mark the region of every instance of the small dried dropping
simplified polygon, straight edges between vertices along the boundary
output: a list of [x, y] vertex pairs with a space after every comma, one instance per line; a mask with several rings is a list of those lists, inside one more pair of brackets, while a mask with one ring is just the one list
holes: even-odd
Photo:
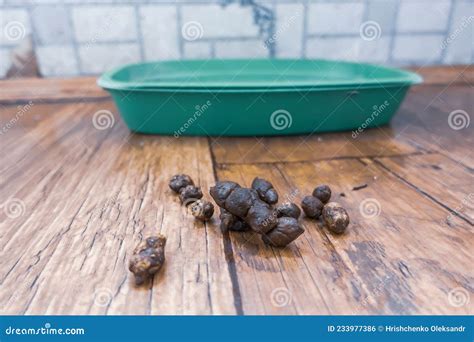
[[317, 198], [313, 196], [305, 196], [302, 201], [301, 206], [306, 216], [312, 218], [318, 218], [321, 214], [324, 204]]
[[323, 203], [327, 203], [330, 200], [331, 196], [331, 190], [329, 186], [325, 185], [321, 185], [317, 187], [316, 187], [313, 192], [312, 195], [317, 198]]
[[255, 231], [261, 234], [263, 234], [275, 227], [277, 223], [276, 218], [270, 206], [259, 198], [256, 190], [241, 187], [237, 183], [226, 181], [222, 182], [218, 182], [215, 186], [210, 188], [210, 194], [218, 205], [232, 214], [237, 216], [243, 220]]
[[137, 285], [143, 284], [146, 281], [159, 271], [165, 260], [165, 253], [166, 237], [161, 234], [157, 236], [151, 236], [147, 238], [136, 247], [129, 262], [129, 269], [135, 276], [135, 281]]
[[230, 181], [220, 181], [222, 182], [217, 182], [215, 186], [210, 188], [210, 194], [213, 198], [218, 206], [223, 207], [225, 206], [225, 201], [226, 199], [233, 190], [237, 188], [240, 188], [240, 185], [234, 182]]
[[339, 204], [335, 202], [330, 202], [324, 206], [322, 213], [323, 217], [323, 221], [330, 231], [335, 232], [333, 233], [339, 234], [343, 233], [346, 229], [350, 222], [349, 216], [346, 210]]
[[368, 184], [364, 183], [366, 184], [363, 184], [358, 186], [354, 186], [352, 189], [353, 191], [357, 191], [368, 187]]
[[183, 188], [189, 185], [194, 185], [194, 183], [190, 176], [183, 174], [177, 174], [172, 177], [169, 183], [169, 185], [170, 189], [177, 193]]
[[253, 180], [251, 187], [252, 189], [256, 190], [260, 199], [264, 201], [269, 204], [274, 204], [278, 202], [278, 194], [271, 183], [268, 181], [264, 179], [257, 177]]
[[245, 218], [254, 202], [258, 197], [255, 191], [250, 189], [244, 188], [237, 188], [231, 192], [225, 201], [225, 209], [234, 214], [242, 218]]
[[296, 219], [300, 218], [301, 212], [301, 211], [299, 207], [294, 203], [287, 202], [280, 205], [275, 208], [275, 212], [277, 217], [292, 217]]
[[193, 185], [189, 185], [184, 187], [179, 191], [179, 198], [182, 204], [188, 205], [194, 202], [203, 197], [203, 194], [200, 188]]
[[274, 228], [277, 224], [277, 219], [274, 214], [273, 211], [268, 204], [258, 199], [253, 204], [249, 210], [245, 220], [251, 227], [254, 231], [260, 234], [264, 234]]
[[207, 201], [201, 200], [197, 200], [189, 206], [192, 215], [196, 218], [200, 220], [205, 221], [209, 220], [213, 215], [214, 211], [214, 205], [211, 203]]
[[276, 227], [269, 232], [262, 236], [263, 241], [267, 244], [277, 247], [283, 247], [287, 245], [294, 240], [304, 232], [304, 230], [298, 223], [297, 219], [290, 217], [282, 217], [278, 219], [278, 223]]
[[250, 230], [250, 226], [241, 219], [222, 208], [220, 210], [220, 216], [221, 224], [220, 226], [222, 231], [237, 231], [242, 232]]

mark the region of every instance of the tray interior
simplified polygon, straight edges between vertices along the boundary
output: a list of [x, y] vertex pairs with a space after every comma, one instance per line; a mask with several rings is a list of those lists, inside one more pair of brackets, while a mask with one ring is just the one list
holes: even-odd
[[417, 75], [407, 71], [373, 65], [338, 61], [314, 60], [289, 60], [263, 59], [261, 60], [192, 60], [143, 63], [124, 66], [103, 75], [99, 81], [99, 85], [105, 88], [115, 89], [146, 88], [181, 88], [196, 89], [229, 88], [243, 89], [248, 88], [256, 89], [282, 88], [345, 87], [353, 85], [362, 86], [377, 86], [395, 84], [409, 84], [419, 83], [422, 79]]

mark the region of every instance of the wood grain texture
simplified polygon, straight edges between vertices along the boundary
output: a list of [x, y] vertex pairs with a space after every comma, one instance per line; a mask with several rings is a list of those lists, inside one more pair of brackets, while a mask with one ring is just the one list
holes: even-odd
[[[469, 83], [471, 69], [457, 67], [449, 70], [436, 69], [430, 74], [437, 85], [414, 87], [390, 126], [367, 130], [354, 139], [350, 132], [274, 138], [170, 137], [135, 135], [126, 129], [113, 105], [96, 86], [94, 79], [61, 80], [1, 81], [0, 105], [0, 314], [377, 314], [473, 314], [473, 253], [473, 125], [456, 130], [450, 127], [448, 117], [453, 110], [463, 110], [472, 116], [472, 87]], [[221, 233], [217, 214], [210, 223], [195, 222], [168, 187], [168, 179], [177, 172], [190, 173], [209, 199], [207, 189], [218, 180], [231, 179], [248, 186], [256, 175], [268, 178], [279, 191], [281, 200], [300, 201], [316, 184], [327, 183], [333, 187], [333, 198], [347, 207], [352, 222], [346, 235], [333, 236], [317, 221], [301, 218], [306, 233], [285, 249], [265, 247], [259, 236], [249, 233]], [[127, 268], [129, 256], [135, 245], [147, 235], [160, 232], [168, 237], [165, 266], [149, 285], [137, 288]], [[101, 110], [113, 112], [113, 126], [103, 129], [94, 127], [94, 114]], [[457, 306], [449, 301], [449, 293], [459, 290], [471, 298], [470, 302]], [[367, 184], [360, 191], [352, 188]]]
[[69, 101], [74, 100], [81, 101], [89, 99], [100, 99], [110, 97], [106, 91], [97, 86], [95, 77], [82, 77], [70, 79], [52, 78], [43, 79], [39, 78], [23, 78], [4, 80], [0, 80], [0, 103], [9, 104], [24, 101], [34, 101], [65, 100]]
[[451, 219], [453, 215], [462, 218], [468, 223], [474, 225], [474, 170], [441, 155], [437, 154], [425, 154], [421, 155], [413, 155], [402, 158], [378, 158], [375, 160], [379, 165], [410, 186], [441, 205], [451, 213], [447, 219]]
[[426, 85], [451, 85], [456, 84], [469, 85], [474, 82], [474, 67], [471, 65], [454, 65], [450, 66], [434, 66], [416, 67], [408, 68], [415, 72], [420, 74], [423, 78], [423, 83]]
[[[22, 137], [27, 142], [10, 141], [1, 148], [8, 156], [8, 167], [2, 170], [1, 185], [2, 199], [13, 198], [23, 202], [24, 212], [20, 217], [9, 217], [3, 209], [0, 213], [2, 224], [0, 236], [2, 248], [1, 268], [2, 290], [0, 296], [2, 313], [56, 314], [235, 314], [235, 310], [232, 284], [220, 233], [215, 222], [204, 224], [195, 222], [168, 187], [166, 182], [176, 172], [188, 172], [205, 189], [215, 180], [206, 138], [181, 139], [133, 136], [119, 121], [108, 130], [96, 130], [92, 124], [92, 115], [98, 108], [94, 104], [80, 105], [63, 106]], [[148, 288], [135, 288], [132, 277], [127, 268], [127, 260], [134, 247], [145, 235], [163, 232], [168, 238], [166, 251], [168, 260], [172, 260]]]
[[[255, 176], [264, 175], [274, 184], [280, 194], [289, 194], [295, 203], [301, 203], [301, 199], [312, 192], [314, 184], [331, 184], [334, 193], [333, 199], [347, 208], [352, 221], [348, 233], [341, 236], [332, 235], [316, 220], [302, 219], [306, 231], [302, 237], [284, 249], [267, 248], [256, 234], [230, 233], [235, 252], [244, 311], [255, 314], [342, 314], [350, 312], [356, 314], [445, 314], [453, 311], [446, 303], [448, 290], [460, 286], [472, 290], [473, 274], [464, 266], [473, 261], [470, 249], [474, 241], [470, 225], [454, 215], [447, 224], [448, 211], [369, 159], [365, 160], [352, 159], [327, 161], [250, 166], [246, 165], [232, 165], [218, 171], [219, 178], [235, 180], [248, 187]], [[279, 308], [276, 294], [279, 289], [283, 298], [289, 298], [288, 304]], [[366, 188], [353, 192], [353, 186], [368, 184]], [[454, 312], [463, 313], [469, 312], [466, 307]], [[456, 255], [450, 255], [453, 247], [457, 250]], [[376, 209], [373, 215], [369, 208]], [[406, 199], [416, 199], [416, 203]]]
[[[399, 110], [399, 116], [395, 116], [392, 126], [396, 134], [397, 140], [411, 145], [422, 151], [435, 151], [468, 167], [474, 168], [473, 158], [474, 132], [474, 125], [470, 124], [472, 113], [474, 92], [471, 86], [452, 86], [429, 86], [414, 88]], [[460, 121], [455, 121], [456, 115]]]

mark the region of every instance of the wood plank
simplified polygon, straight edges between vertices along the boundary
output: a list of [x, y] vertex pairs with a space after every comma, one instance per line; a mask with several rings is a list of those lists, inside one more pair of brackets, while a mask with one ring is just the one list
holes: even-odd
[[[471, 120], [472, 112], [472, 100], [474, 93], [471, 87], [456, 86], [448, 87], [425, 87], [414, 89], [403, 103], [400, 111], [400, 115], [395, 117], [392, 124], [393, 129], [397, 132], [397, 140], [411, 144], [423, 150], [442, 153], [447, 157], [474, 169], [474, 159], [473, 150], [470, 146], [474, 146], [474, 125], [467, 123]], [[456, 111], [463, 111], [454, 114], [461, 120], [456, 124], [450, 123], [450, 114]]]
[[78, 100], [87, 99], [94, 99], [109, 98], [109, 94], [96, 85], [97, 77], [78, 77], [76, 78], [69, 78], [65, 79], [61, 78], [20, 78], [16, 79], [0, 80], [0, 103], [10, 103], [22, 101], [46, 101], [66, 99], [69, 100], [74, 99]]
[[[205, 189], [214, 181], [212, 166], [206, 138], [175, 138], [131, 135], [120, 120], [110, 129], [98, 130], [91, 125], [92, 114], [101, 108], [96, 105], [77, 105], [74, 111], [69, 103], [25, 133], [20, 144], [14, 145], [10, 139], [7, 147], [12, 148], [14, 153], [6, 159], [8, 167], [2, 168], [0, 198], [18, 198], [24, 206], [24, 212], [18, 217], [7, 216], [5, 210], [0, 210], [0, 283], [2, 287], [0, 306], [2, 314], [235, 314], [234, 290], [217, 221], [206, 224], [195, 222], [167, 187], [168, 177], [177, 172], [188, 172]], [[161, 232], [168, 236], [166, 265], [151, 287], [135, 288], [133, 278], [127, 268], [127, 261], [135, 245], [146, 235]], [[38, 149], [39, 155], [31, 152], [31, 145], [41, 140], [43, 149]], [[26, 171], [14, 178], [17, 170], [12, 166], [17, 163]], [[17, 128], [6, 133], [15, 135], [21, 131]], [[34, 107], [28, 115], [35, 115]]]
[[396, 142], [395, 134], [390, 127], [374, 128], [370, 133], [360, 135], [355, 140], [350, 132], [330, 133], [320, 133], [309, 136], [277, 137], [267, 137], [233, 138], [221, 137], [212, 139], [213, 150], [218, 163], [226, 164], [259, 163], [312, 161], [339, 158], [347, 158], [369, 156], [385, 156], [409, 154], [419, 151], [408, 143]]
[[419, 74], [423, 77], [423, 85], [439, 85], [456, 84], [469, 85], [474, 83], [474, 67], [471, 65], [448, 65], [444, 66], [435, 66], [413, 67], [408, 69]]
[[[265, 247], [258, 237], [250, 233], [231, 233], [230, 237], [233, 247], [244, 312], [248, 314], [456, 314], [472, 312], [472, 304], [459, 308], [449, 305], [447, 295], [453, 288], [462, 287], [472, 294], [473, 271], [467, 266], [474, 260], [470, 250], [474, 240], [471, 226], [458, 217], [454, 217], [449, 226], [446, 222], [448, 211], [403, 182], [392, 174], [374, 163], [367, 164], [354, 159], [316, 162], [248, 165], [226, 165], [218, 171], [218, 178], [234, 180], [248, 186], [256, 175], [264, 176], [274, 184], [282, 197], [291, 194], [299, 204], [302, 197], [310, 193], [313, 186], [322, 183], [332, 184], [335, 199], [347, 208], [352, 222], [347, 234], [340, 236], [331, 235], [315, 221], [304, 218], [302, 222], [306, 230], [304, 235], [284, 249], [276, 249]], [[358, 208], [365, 199], [379, 205], [380, 215], [371, 218]], [[280, 307], [272, 296], [277, 290], [283, 294], [281, 298], [292, 298]], [[368, 188], [352, 192], [353, 186], [368, 183]]]
[[397, 157], [391, 158], [377, 158], [376, 161], [382, 167], [388, 170], [411, 186], [426, 194], [441, 205], [446, 207], [450, 212], [446, 218], [448, 225], [454, 214], [455, 215], [465, 219], [467, 223], [474, 225], [474, 171], [439, 154], [426, 154], [424, 155], [414, 155], [401, 158]]

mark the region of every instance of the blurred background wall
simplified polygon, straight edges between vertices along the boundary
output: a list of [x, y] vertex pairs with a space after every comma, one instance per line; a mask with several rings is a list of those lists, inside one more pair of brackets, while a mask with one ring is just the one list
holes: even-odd
[[401, 66], [445, 64], [470, 64], [473, 60], [473, 0], [254, 0], [175, 1], [145, 0], [132, 1], [122, 0], [0, 0], [0, 77], [5, 77], [12, 68], [26, 63], [38, 74], [45, 77], [60, 76], [95, 75], [123, 63], [152, 60], [195, 58], [227, 58], [238, 57], [261, 58], [320, 58], [370, 62]]

